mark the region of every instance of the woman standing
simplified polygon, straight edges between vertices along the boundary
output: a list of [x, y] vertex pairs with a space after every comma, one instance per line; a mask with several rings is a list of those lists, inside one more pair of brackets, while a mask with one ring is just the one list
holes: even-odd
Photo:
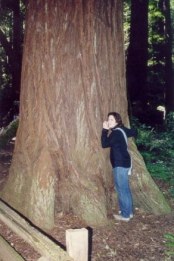
[[[129, 129], [124, 127], [120, 114], [116, 112], [109, 112], [108, 115], [108, 121], [103, 121], [103, 128], [101, 138], [101, 143], [103, 148], [107, 148], [110, 147], [110, 160], [113, 168], [114, 182], [118, 197], [119, 211], [120, 215], [114, 215], [115, 219], [125, 221], [129, 221], [133, 216], [133, 207], [132, 196], [129, 184], [129, 172], [131, 168], [131, 158], [128, 151], [127, 146], [127, 138], [131, 137], [135, 137], [137, 135], [137, 131], [133, 129]], [[110, 134], [109, 132], [110, 129]]]

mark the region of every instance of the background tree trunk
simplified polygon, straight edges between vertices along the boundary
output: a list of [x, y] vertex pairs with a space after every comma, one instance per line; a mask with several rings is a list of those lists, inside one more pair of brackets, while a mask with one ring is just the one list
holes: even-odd
[[[124, 52], [122, 25], [122, 0], [111, 1], [99, 0], [75, 1], [62, 1], [48, 0], [40, 1], [30, 0], [28, 6], [22, 76], [22, 83], [20, 117], [20, 122], [9, 179], [2, 193], [2, 197], [39, 226], [49, 228], [53, 226], [54, 220], [54, 211], [72, 211], [90, 224], [100, 225], [107, 223], [107, 215], [112, 209], [112, 200], [113, 184], [109, 159], [109, 151], [101, 149], [100, 140], [100, 135], [103, 121], [109, 111], [115, 110], [121, 113], [125, 124], [128, 124], [126, 91], [125, 84], [125, 75]], [[147, 172], [142, 159], [132, 142], [132, 149], [135, 160], [135, 174], [133, 178], [133, 186], [135, 190], [135, 201], [140, 200], [140, 205], [153, 212], [160, 213], [169, 211], [169, 207]]]
[[131, 0], [131, 14], [130, 37], [130, 41], [128, 49], [127, 62], [127, 84], [129, 96], [131, 104], [135, 102], [140, 101], [142, 106], [146, 107], [147, 97], [146, 95], [147, 91], [147, 72], [148, 50], [148, 6], [149, 0], [144, 1], [138, 0]]
[[163, 0], [161, 4], [162, 4], [162, 8], [165, 19], [165, 24], [164, 28], [165, 32], [165, 38], [166, 42], [165, 47], [165, 71], [166, 89], [166, 109], [167, 113], [172, 112], [174, 112], [174, 81], [173, 70], [172, 65], [173, 67], [172, 58], [172, 28], [171, 13], [170, 0]]
[[11, 67], [12, 77], [12, 85], [14, 89], [14, 96], [15, 100], [19, 100], [20, 92], [20, 84], [21, 76], [22, 56], [22, 49], [23, 37], [23, 33], [22, 22], [23, 24], [22, 15], [20, 9], [20, 0], [15, 0], [12, 5], [13, 17], [13, 32], [12, 41], [13, 57], [8, 57], [11, 59], [12, 69]]

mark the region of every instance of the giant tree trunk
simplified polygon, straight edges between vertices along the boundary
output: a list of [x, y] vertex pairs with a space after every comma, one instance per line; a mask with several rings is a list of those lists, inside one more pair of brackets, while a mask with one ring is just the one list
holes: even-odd
[[[90, 224], [105, 224], [107, 220], [107, 214], [112, 210], [112, 175], [108, 155], [109, 151], [101, 149], [100, 138], [102, 123], [108, 112], [115, 110], [121, 113], [125, 123], [128, 124], [125, 78], [124, 52], [122, 26], [122, 0], [88, 0], [84, 1], [46, 0], [41, 1], [29, 0], [23, 64], [20, 120], [12, 166], [11, 167], [9, 179], [2, 193], [2, 197], [30, 219], [37, 225], [48, 228], [54, 225], [54, 210], [72, 211]], [[153, 212], [159, 213], [169, 211], [168, 206], [147, 172], [142, 159], [132, 143], [132, 148], [135, 160], [135, 174], [134, 178], [135, 201], [140, 200], [142, 206]]]

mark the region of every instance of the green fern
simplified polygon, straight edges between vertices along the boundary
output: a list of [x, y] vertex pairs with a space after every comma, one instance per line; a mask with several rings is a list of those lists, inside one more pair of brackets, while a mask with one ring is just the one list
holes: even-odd
[[170, 233], [168, 233], [164, 235], [164, 237], [166, 240], [165, 244], [166, 248], [167, 248], [166, 253], [168, 256], [174, 256], [174, 235]]
[[7, 144], [16, 134], [19, 122], [19, 119], [16, 119], [12, 121], [3, 131], [0, 136], [0, 149], [5, 147]]
[[162, 130], [156, 130], [144, 124], [140, 124], [137, 119], [133, 119], [132, 126], [138, 129], [138, 136], [136, 142], [138, 148], [143, 157], [147, 167], [152, 177], [157, 180], [161, 180], [168, 183], [169, 187], [170, 187], [168, 192], [171, 197], [174, 197], [174, 188], [173, 190], [174, 182], [174, 127], [173, 129], [174, 123], [174, 113], [170, 113], [167, 117], [165, 125]]

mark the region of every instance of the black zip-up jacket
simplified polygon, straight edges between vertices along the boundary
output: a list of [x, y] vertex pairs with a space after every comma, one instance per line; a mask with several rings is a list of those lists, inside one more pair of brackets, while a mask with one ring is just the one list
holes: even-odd
[[[122, 132], [115, 127], [114, 127], [109, 135], [108, 134], [109, 131], [107, 129], [103, 129], [102, 131], [101, 140], [102, 148], [109, 148], [110, 146], [110, 160], [113, 168], [118, 167], [130, 168], [131, 166], [131, 159], [128, 151], [126, 142]], [[127, 138], [132, 137], [136, 137], [137, 135], [137, 131], [134, 129], [129, 129], [125, 127], [121, 127], [121, 128], [125, 133], [127, 137]]]

